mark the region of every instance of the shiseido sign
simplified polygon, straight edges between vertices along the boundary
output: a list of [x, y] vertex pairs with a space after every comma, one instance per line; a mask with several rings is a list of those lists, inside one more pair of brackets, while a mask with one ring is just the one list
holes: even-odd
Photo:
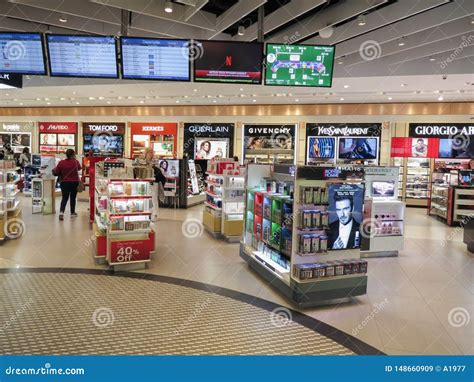
[[247, 136], [269, 136], [267, 137], [284, 135], [287, 136], [294, 136], [295, 132], [295, 125], [245, 125], [244, 130], [244, 135]]
[[73, 122], [39, 122], [39, 128], [40, 132], [45, 132], [66, 133], [76, 133], [77, 131], [77, 123]]
[[121, 135], [125, 134], [125, 123], [83, 123], [83, 134], [105, 133], [109, 133]]
[[380, 136], [382, 129], [382, 124], [365, 124], [367, 123], [359, 124], [355, 123], [343, 124], [318, 124], [308, 123], [306, 126], [307, 136], [332, 136], [336, 137], [341, 136]]
[[474, 136], [474, 124], [452, 124], [442, 123], [420, 124], [411, 123], [409, 126], [409, 137], [445, 138], [454, 137], [459, 135], [468, 136]]

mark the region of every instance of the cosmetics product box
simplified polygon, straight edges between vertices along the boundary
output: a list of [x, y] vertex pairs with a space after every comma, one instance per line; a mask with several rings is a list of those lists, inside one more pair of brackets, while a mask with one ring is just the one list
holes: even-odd
[[319, 252], [319, 246], [320, 236], [318, 235], [312, 235], [311, 244], [311, 251], [312, 253], [316, 253]]
[[328, 237], [326, 236], [320, 236], [319, 241], [319, 249], [321, 252], [325, 252], [327, 251]]
[[330, 226], [329, 225], [329, 216], [328, 212], [321, 212], [321, 226], [326, 227]]
[[333, 277], [335, 274], [335, 267], [333, 262], [329, 262], [327, 263], [326, 264], [326, 277]]
[[316, 210], [312, 212], [312, 226], [313, 228], [322, 226], [321, 225], [321, 212], [318, 210]]

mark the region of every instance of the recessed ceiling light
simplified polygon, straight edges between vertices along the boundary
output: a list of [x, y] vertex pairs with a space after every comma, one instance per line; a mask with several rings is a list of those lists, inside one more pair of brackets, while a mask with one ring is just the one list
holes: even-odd
[[443, 101], [444, 99], [444, 98], [441, 94], [438, 98], [438, 101]]
[[216, 103], [217, 101], [218, 100], [213, 100], [213, 103]]
[[166, 13], [172, 13], [173, 11], [173, 3], [170, 1], [165, 1], [165, 5], [164, 10]]
[[342, 86], [347, 89], [348, 87], [349, 89], [349, 85], [345, 84], [347, 85]]
[[36, 98], [36, 101], [41, 101], [41, 98]]
[[101, 96], [97, 98], [100, 100], [104, 100], [104, 97]]
[[22, 106], [23, 106], [23, 103], [20, 102], [19, 105]]
[[341, 96], [340, 101], [344, 101], [344, 97], [343, 99]]
[[388, 100], [392, 100], [393, 98], [392, 97], [388, 97]]
[[474, 19], [471, 19], [471, 24], [474, 24]]
[[61, 17], [59, 17], [59, 21], [63, 23], [67, 23], [68, 19], [67, 21], [67, 16], [65, 15], [61, 15]]
[[195, 92], [196, 92], [199, 90], [197, 89], [192, 90]]
[[8, 92], [7, 94], [6, 92], [5, 96], [9, 96]]
[[49, 98], [44, 98], [45, 101], [49, 101]]
[[405, 44], [404, 37], [403, 37], [399, 39], [398, 42], [398, 46], [404, 46]]
[[45, 104], [49, 105], [52, 103], [48, 102]]
[[436, 59], [432, 57], [428, 59], [430, 60], [429, 61], [433, 62], [437, 60]]
[[179, 103], [181, 101], [177, 100], [176, 99], [176, 103]]
[[18, 99], [16, 98], [14, 99], [12, 100], [14, 101], [18, 101]]
[[299, 102], [299, 99], [295, 99], [295, 102]]
[[146, 102], [143, 100], [138, 101], [141, 103], [139, 104], [142, 104]]
[[122, 100], [124, 98], [122, 96], [118, 96], [117, 98], [118, 100]]
[[364, 15], [360, 15], [360, 17], [359, 15], [357, 19], [358, 21], [358, 25], [361, 26], [367, 25], [366, 24], [366, 19]]
[[66, 100], [66, 98], [62, 97], [60, 97], [61, 102], [62, 101]]
[[238, 90], [243, 91], [244, 89], [242, 87]]
[[79, 105], [81, 103], [79, 102], [75, 102], [76, 105]]
[[251, 101], [255, 103], [256, 101], [256, 99], [254, 99]]
[[95, 97], [88, 97], [89, 100], [95, 100]]
[[107, 101], [107, 104], [111, 104], [111, 101]]
[[78, 94], [74, 91], [71, 93], [74, 95]]
[[399, 86], [404, 87], [408, 85], [404, 83], [403, 83]]
[[343, 65], [341, 64], [345, 63], [341, 60], [339, 60], [338, 63], [339, 65]]

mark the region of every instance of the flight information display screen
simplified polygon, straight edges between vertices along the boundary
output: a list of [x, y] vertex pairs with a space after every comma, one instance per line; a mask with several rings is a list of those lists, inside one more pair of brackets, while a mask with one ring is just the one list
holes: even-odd
[[121, 42], [122, 62], [122, 78], [131, 79], [163, 80], [180, 81], [190, 81], [189, 40], [163, 39], [122, 37], [120, 41]]
[[48, 52], [50, 71], [50, 76], [71, 77], [89, 77], [112, 78], [118, 78], [118, 70], [115, 37], [80, 36], [66, 35], [47, 35]]
[[46, 75], [46, 70], [44, 55], [44, 51], [41, 33], [34, 33], [0, 32], [0, 72], [5, 73], [12, 73], [30, 75]]
[[297, 45], [279, 44], [266, 44], [266, 56], [265, 85], [295, 86], [320, 87], [332, 87], [333, 67], [335, 50], [334, 46]]

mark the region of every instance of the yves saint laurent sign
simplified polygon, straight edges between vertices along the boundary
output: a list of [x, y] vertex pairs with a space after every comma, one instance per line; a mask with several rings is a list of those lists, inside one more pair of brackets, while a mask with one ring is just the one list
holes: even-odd
[[375, 124], [363, 123], [333, 124], [323, 124], [307, 123], [306, 128], [307, 136], [325, 136], [329, 137], [352, 136], [356, 137], [359, 136], [380, 136], [382, 129], [382, 124], [380, 123]]

